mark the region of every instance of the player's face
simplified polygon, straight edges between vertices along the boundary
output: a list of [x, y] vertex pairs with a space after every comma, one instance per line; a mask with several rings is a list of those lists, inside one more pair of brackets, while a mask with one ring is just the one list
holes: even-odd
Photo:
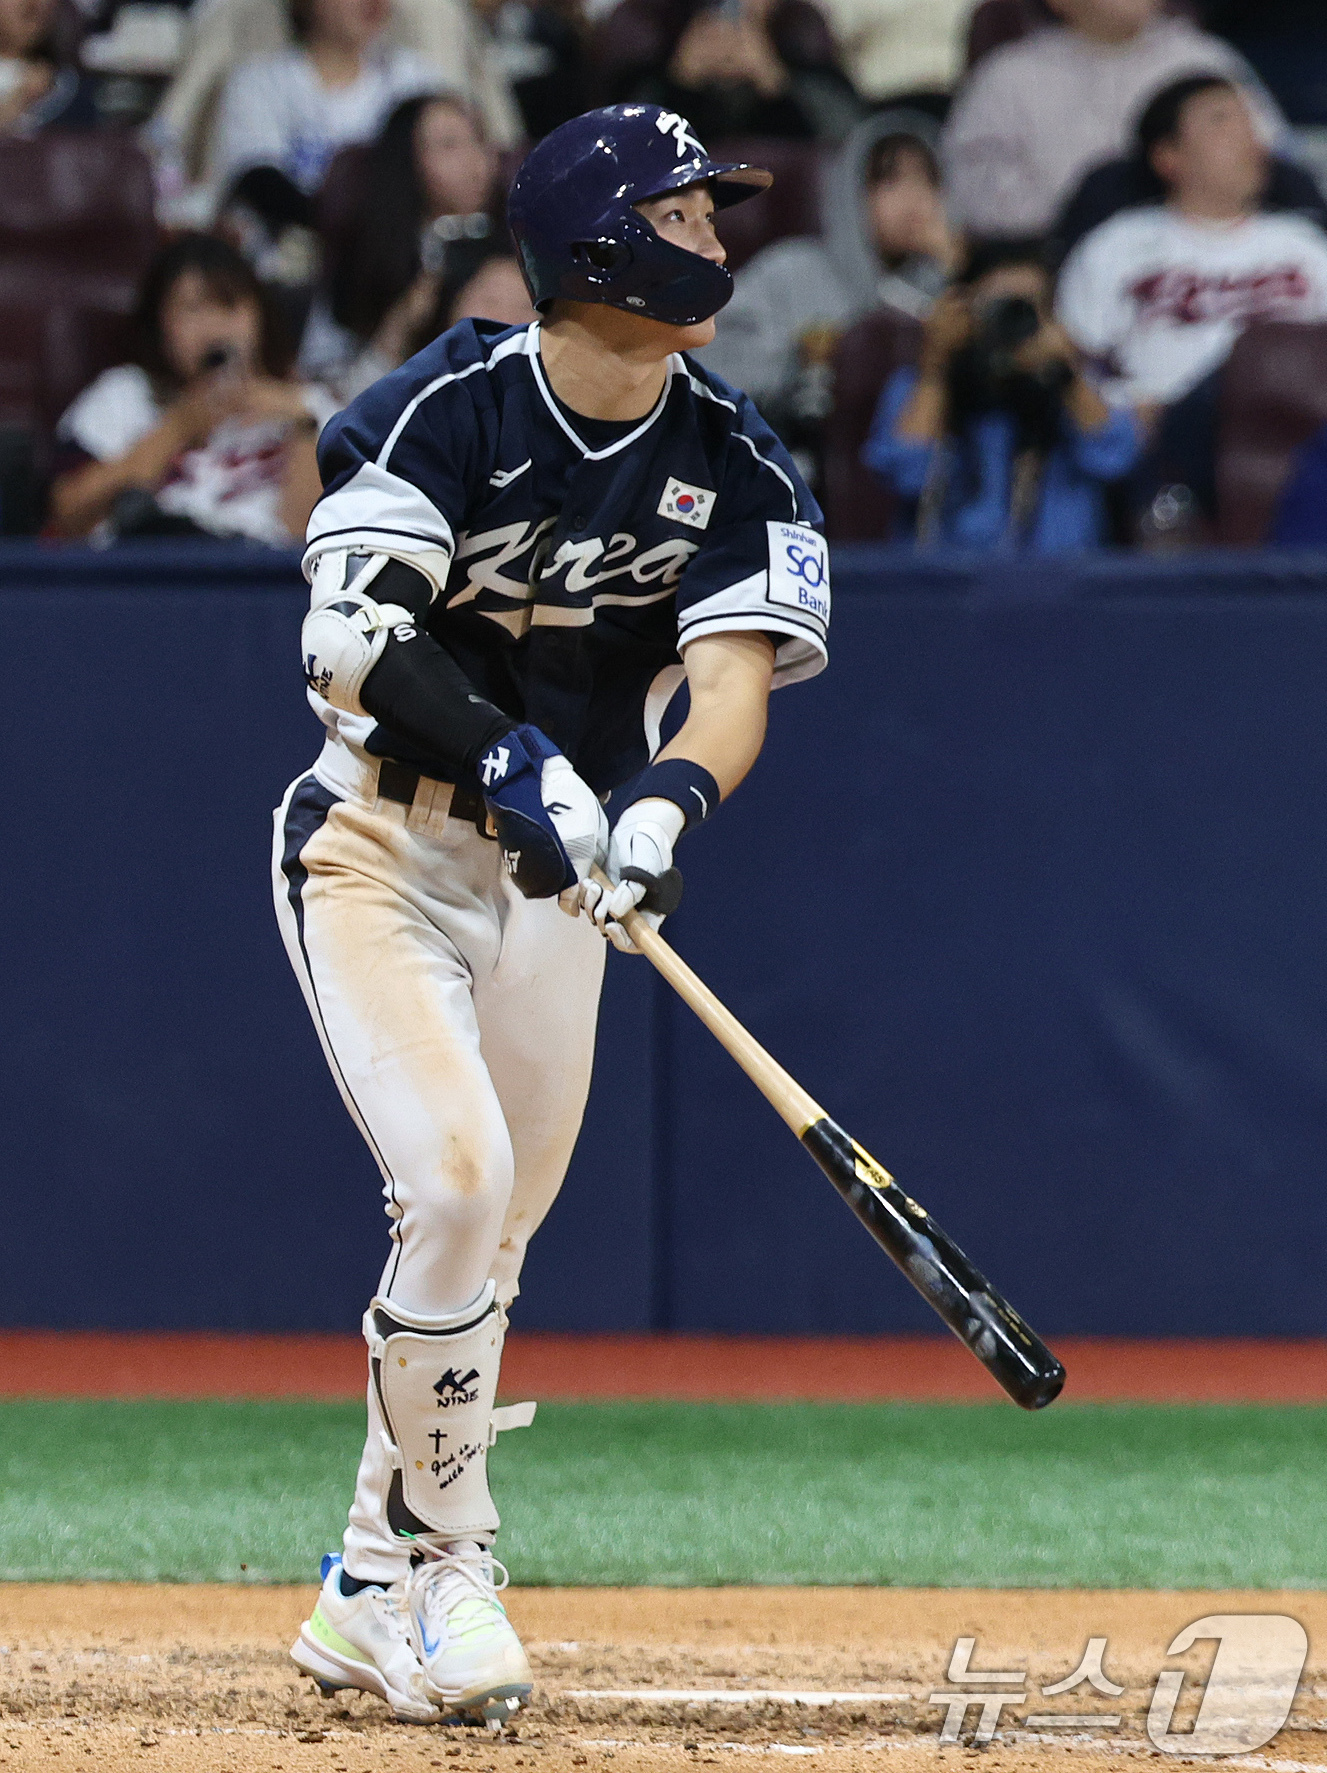
[[[637, 211], [661, 237], [682, 248], [720, 265], [726, 261], [726, 251], [715, 231], [715, 208], [711, 186], [704, 184], [690, 187], [636, 204]], [[669, 328], [672, 333], [686, 335], [673, 347], [677, 349], [696, 349], [714, 339], [715, 323], [712, 318], [686, 328]]]
[[715, 206], [710, 185], [697, 185], [638, 203], [635, 207], [661, 237], [720, 265], [726, 261], [726, 252], [715, 231]]

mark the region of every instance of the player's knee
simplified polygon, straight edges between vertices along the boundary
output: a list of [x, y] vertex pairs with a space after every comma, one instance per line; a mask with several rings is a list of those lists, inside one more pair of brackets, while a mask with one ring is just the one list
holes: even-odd
[[473, 1128], [449, 1130], [420, 1182], [404, 1205], [402, 1232], [453, 1244], [475, 1238], [501, 1223], [514, 1184], [510, 1141]]
[[491, 1147], [491, 1141], [479, 1142], [471, 1134], [453, 1130], [444, 1142], [440, 1181], [442, 1188], [468, 1201], [491, 1194], [496, 1187], [509, 1186], [507, 1179], [511, 1165], [500, 1162]]

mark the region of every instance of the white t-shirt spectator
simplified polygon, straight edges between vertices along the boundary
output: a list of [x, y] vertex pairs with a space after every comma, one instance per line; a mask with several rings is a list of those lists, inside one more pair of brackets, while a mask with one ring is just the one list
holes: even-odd
[[941, 142], [952, 221], [972, 235], [1043, 234], [1089, 169], [1128, 151], [1139, 114], [1150, 99], [1175, 80], [1196, 73], [1212, 73], [1241, 83], [1269, 144], [1285, 123], [1246, 63], [1230, 46], [1181, 19], [1156, 19], [1124, 44], [1099, 43], [1065, 26], [1048, 26], [991, 53], [979, 64], [955, 102]]
[[1086, 236], [1069, 256], [1060, 279], [1056, 309], [1068, 332], [1095, 364], [1102, 394], [1112, 405], [1175, 401], [1221, 365], [1244, 327], [1256, 319], [1315, 321], [1327, 317], [1327, 237], [1313, 224], [1291, 214], [1259, 214], [1234, 222], [1199, 221], [1160, 206], [1121, 212]]
[[[292, 540], [280, 517], [285, 442], [291, 426], [285, 421], [224, 421], [203, 444], [180, 453], [154, 497], [165, 512], [186, 518], [219, 537], [245, 538], [275, 546], [288, 546]], [[67, 450], [101, 462], [125, 454], [158, 424], [165, 414], [146, 372], [138, 365], [123, 365], [103, 372], [76, 398], [58, 423], [56, 438]], [[311, 385], [303, 389], [305, 405], [321, 426], [333, 415], [337, 405], [326, 391]]]
[[229, 77], [220, 100], [211, 153], [211, 180], [222, 190], [251, 166], [272, 165], [285, 173], [297, 186], [311, 194], [318, 188], [329, 160], [339, 148], [372, 139], [395, 106], [406, 98], [438, 91], [444, 84], [436, 68], [415, 51], [379, 42], [367, 52], [359, 79], [338, 89], [325, 87], [308, 55], [298, 47], [242, 64]]

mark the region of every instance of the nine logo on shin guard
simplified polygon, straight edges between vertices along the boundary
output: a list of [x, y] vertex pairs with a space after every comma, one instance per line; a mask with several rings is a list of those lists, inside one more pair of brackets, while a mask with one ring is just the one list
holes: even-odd
[[437, 1395], [437, 1407], [443, 1409], [476, 1401], [479, 1395], [478, 1389], [473, 1386], [479, 1375], [478, 1369], [472, 1368], [469, 1372], [458, 1376], [454, 1368], [449, 1367], [432, 1388]]

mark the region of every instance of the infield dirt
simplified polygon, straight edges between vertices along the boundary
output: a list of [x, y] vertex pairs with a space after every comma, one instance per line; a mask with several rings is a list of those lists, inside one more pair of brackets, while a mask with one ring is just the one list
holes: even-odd
[[[0, 1584], [0, 1765], [8, 1769], [157, 1769], [161, 1773], [416, 1773], [457, 1763], [456, 1773], [609, 1773], [668, 1773], [686, 1766], [802, 1758], [830, 1773], [976, 1766], [990, 1773], [1032, 1773], [1160, 1759], [1147, 1741], [1143, 1720], [1162, 1664], [1189, 1668], [1195, 1692], [1211, 1664], [1214, 1642], [1172, 1659], [1166, 1649], [1181, 1627], [1212, 1613], [1288, 1613], [1307, 1628], [1311, 1649], [1290, 1723], [1272, 1743], [1241, 1763], [1281, 1771], [1327, 1765], [1327, 1594], [1312, 1592], [981, 1591], [880, 1589], [526, 1590], [510, 1593], [510, 1611], [530, 1650], [539, 1684], [534, 1702], [501, 1737], [473, 1729], [399, 1726], [367, 1695], [324, 1699], [294, 1671], [285, 1654], [314, 1595], [299, 1587]], [[946, 1708], [930, 1695], [957, 1684], [947, 1677], [956, 1638], [975, 1637], [971, 1668], [1027, 1673], [988, 1748], [938, 1740]], [[764, 1699], [748, 1703], [585, 1697], [584, 1689], [813, 1690], [866, 1696], [829, 1706]], [[1104, 1671], [1126, 1691], [1113, 1699], [1086, 1687], [1046, 1699], [1039, 1690], [1073, 1672], [1090, 1637], [1105, 1638]], [[1087, 1714], [1098, 1720], [1069, 1731], [1027, 1726], [1027, 1714]], [[1197, 1705], [1182, 1699], [1171, 1729], [1185, 1729]]]

